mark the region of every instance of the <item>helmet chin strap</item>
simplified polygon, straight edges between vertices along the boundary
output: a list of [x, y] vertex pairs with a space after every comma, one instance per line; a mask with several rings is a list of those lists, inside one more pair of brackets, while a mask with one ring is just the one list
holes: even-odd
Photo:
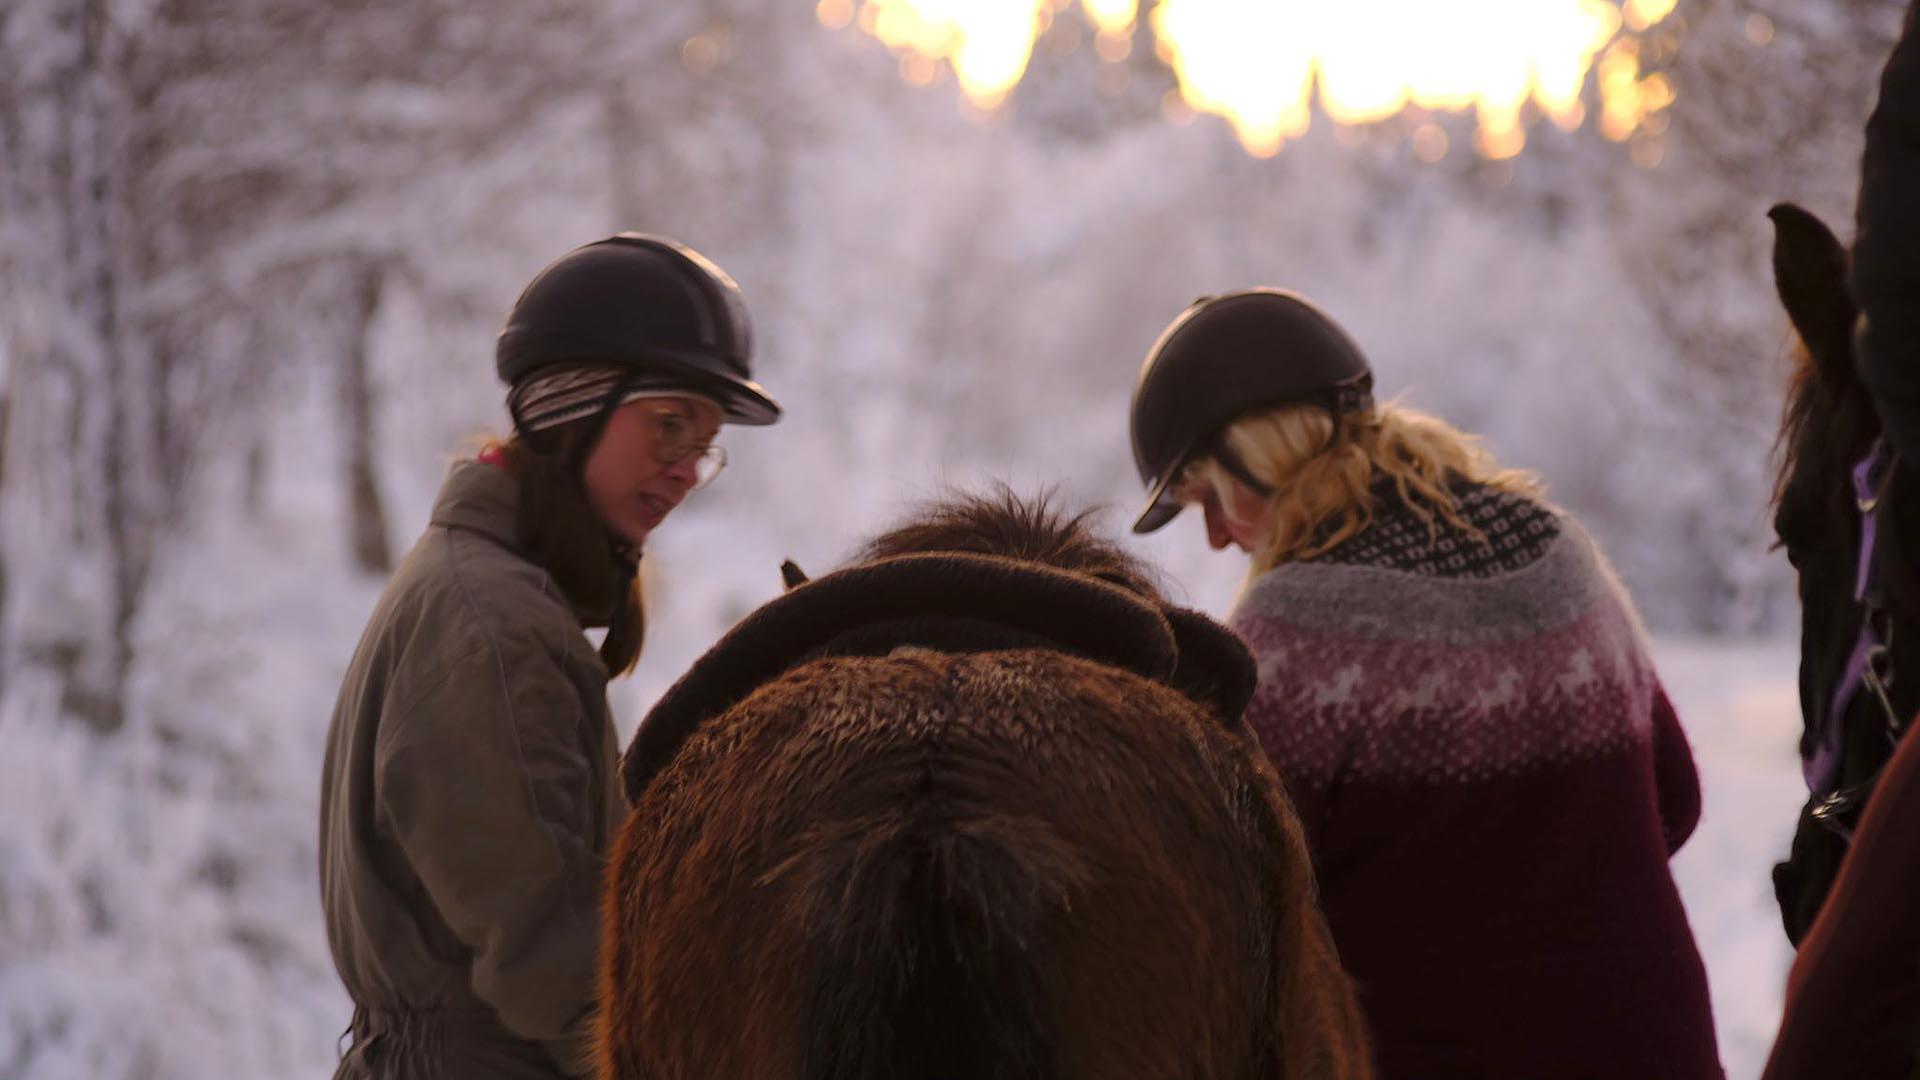
[[1346, 414], [1364, 411], [1372, 408], [1374, 404], [1372, 393], [1373, 375], [1369, 372], [1355, 379], [1337, 385], [1324, 392], [1319, 402], [1337, 418]]
[[573, 448], [566, 464], [569, 473], [585, 486], [585, 471], [588, 459], [598, 445], [612, 414], [621, 404], [626, 395], [632, 387], [636, 377], [633, 372], [624, 371], [615, 380], [591, 417], [584, 436]]

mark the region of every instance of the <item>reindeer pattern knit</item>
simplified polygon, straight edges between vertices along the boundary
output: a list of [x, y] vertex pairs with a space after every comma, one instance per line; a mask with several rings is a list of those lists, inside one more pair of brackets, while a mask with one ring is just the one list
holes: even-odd
[[1261, 684], [1246, 715], [1296, 805], [1310, 840], [1328, 919], [1374, 1029], [1383, 1077], [1445, 1076], [1699, 1078], [1721, 1077], [1701, 961], [1666, 863], [1697, 823], [1700, 791], [1686, 740], [1661, 688], [1630, 600], [1586, 532], [1565, 513], [1526, 497], [1464, 482], [1456, 486], [1463, 513], [1488, 542], [1426, 520], [1380, 486], [1370, 527], [1317, 558], [1284, 564], [1250, 582], [1231, 620], [1258, 657]]

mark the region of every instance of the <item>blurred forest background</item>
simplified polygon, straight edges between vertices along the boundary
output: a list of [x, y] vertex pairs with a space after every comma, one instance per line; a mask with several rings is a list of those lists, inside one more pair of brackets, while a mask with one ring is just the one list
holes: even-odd
[[[780, 559], [823, 570], [918, 498], [996, 480], [1114, 509], [1107, 526], [1123, 530], [1140, 493], [1127, 447], [1124, 410], [1141, 357], [1161, 327], [1197, 295], [1264, 282], [1301, 289], [1345, 322], [1374, 359], [1381, 390], [1482, 433], [1507, 463], [1537, 469], [1608, 550], [1656, 634], [1789, 639], [1797, 625], [1792, 580], [1768, 530], [1770, 461], [1790, 338], [1769, 281], [1767, 205], [1796, 199], [1849, 233], [1862, 125], [1904, 5], [1888, 0], [1685, 0], [1646, 33], [1640, 56], [1674, 94], [1627, 139], [1535, 119], [1518, 157], [1477, 153], [1474, 117], [1413, 107], [1363, 126], [1314, 121], [1270, 158], [1248, 153], [1225, 121], [1189, 108], [1144, 16], [1119, 49], [1076, 6], [1049, 13], [1022, 81], [994, 108], [965, 97], [949, 68], [880, 43], [831, 0], [410, 0], [4, 0], [0, 34], [0, 1077], [197, 1077], [212, 1046], [229, 1076], [326, 1075], [347, 1011], [325, 951], [314, 888], [316, 775], [336, 681], [386, 572], [421, 527], [448, 460], [506, 427], [491, 340], [521, 284], [561, 251], [626, 227], [689, 241], [741, 281], [757, 324], [757, 374], [789, 410], [778, 428], [728, 431], [729, 472], [678, 510], [648, 551], [651, 640], [638, 677], [615, 692], [624, 735], [666, 684], [736, 618], [777, 592]], [[1222, 612], [1243, 572], [1184, 520], [1138, 547], [1191, 603]], [[1759, 849], [1784, 848], [1791, 804], [1772, 810]], [[1742, 889], [1764, 889], [1764, 862], [1730, 869]]]

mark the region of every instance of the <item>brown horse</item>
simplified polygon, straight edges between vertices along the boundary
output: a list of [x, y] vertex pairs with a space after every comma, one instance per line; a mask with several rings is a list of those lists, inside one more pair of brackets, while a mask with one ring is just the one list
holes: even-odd
[[634, 809], [616, 844], [606, 889], [598, 1054], [603, 1078], [954, 1078], [1356, 1078], [1371, 1075], [1360, 1015], [1318, 909], [1300, 827], [1271, 770], [1237, 719], [1254, 681], [1248, 652], [1217, 623], [1167, 605], [1142, 566], [1074, 519], [1009, 495], [952, 500], [874, 542], [852, 566], [794, 588], [743, 621], [662, 698], [629, 749], [623, 769]]

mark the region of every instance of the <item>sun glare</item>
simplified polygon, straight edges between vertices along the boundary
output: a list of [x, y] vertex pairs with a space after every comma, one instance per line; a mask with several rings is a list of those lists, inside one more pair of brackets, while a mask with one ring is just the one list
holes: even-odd
[[[1096, 31], [1100, 55], [1110, 62], [1124, 57], [1144, 7], [1158, 56], [1172, 68], [1184, 107], [1225, 117], [1249, 153], [1268, 157], [1309, 128], [1315, 107], [1337, 124], [1377, 123], [1410, 109], [1475, 113], [1477, 151], [1492, 160], [1514, 157], [1525, 147], [1531, 114], [1544, 117], [1573, 130], [1588, 118], [1580, 97], [1592, 70], [1601, 105], [1599, 128], [1609, 138], [1625, 141], [1674, 100], [1673, 88], [1662, 76], [1644, 72], [1638, 37], [1670, 16], [1676, 0], [1296, 0], [1078, 0], [1081, 12]], [[928, 64], [949, 64], [966, 96], [981, 109], [996, 108], [1023, 77], [1036, 40], [1074, 0], [820, 0], [819, 19], [830, 27], [856, 23], [900, 54], [913, 83], [929, 82]]]
[[864, 0], [860, 24], [892, 49], [950, 64], [968, 98], [985, 109], [996, 107], [1024, 74], [1035, 40], [1039, 34], [1046, 0]]
[[1131, 30], [1137, 19], [1139, 0], [1082, 0], [1082, 7], [1088, 18], [1100, 32], [1111, 34], [1124, 33]]

